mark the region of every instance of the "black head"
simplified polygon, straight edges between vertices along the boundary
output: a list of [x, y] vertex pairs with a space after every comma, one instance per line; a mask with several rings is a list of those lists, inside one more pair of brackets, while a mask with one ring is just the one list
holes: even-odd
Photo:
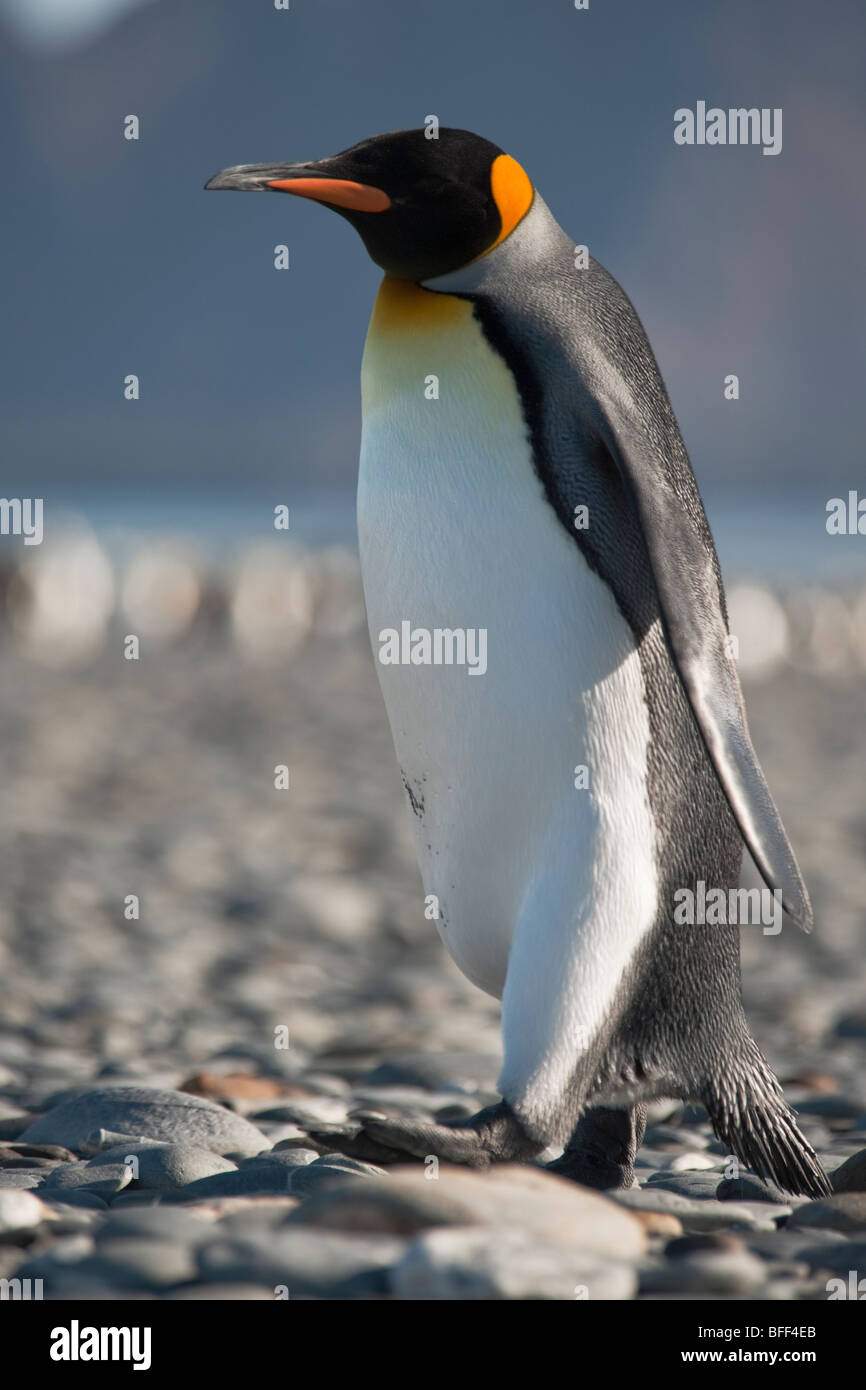
[[359, 232], [372, 259], [393, 277], [420, 282], [465, 265], [504, 239], [531, 206], [533, 187], [520, 165], [491, 142], [464, 130], [441, 128], [435, 140], [422, 128], [374, 136], [332, 157], [317, 162], [238, 166], [224, 170], [205, 185], [209, 189], [289, 192], [325, 203], [350, 221]]

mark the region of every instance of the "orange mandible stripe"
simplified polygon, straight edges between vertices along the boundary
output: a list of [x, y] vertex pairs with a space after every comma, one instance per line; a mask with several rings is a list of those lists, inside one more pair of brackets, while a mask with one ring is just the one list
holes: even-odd
[[370, 212], [383, 212], [391, 206], [391, 200], [385, 192], [375, 187], [346, 180], [320, 178], [296, 178], [269, 182], [268, 186], [276, 190], [294, 194], [348, 209]]

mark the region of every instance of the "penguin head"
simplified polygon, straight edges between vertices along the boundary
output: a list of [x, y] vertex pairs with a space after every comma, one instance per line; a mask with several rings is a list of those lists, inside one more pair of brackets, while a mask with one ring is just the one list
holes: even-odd
[[419, 282], [456, 270], [486, 253], [506, 238], [528, 210], [533, 200], [533, 185], [519, 164], [490, 141], [464, 130], [441, 128], [435, 140], [423, 128], [374, 136], [334, 156], [316, 162], [237, 166], [223, 170], [206, 184], [205, 188], [289, 193], [324, 203], [351, 222], [359, 233], [372, 260], [393, 278]]

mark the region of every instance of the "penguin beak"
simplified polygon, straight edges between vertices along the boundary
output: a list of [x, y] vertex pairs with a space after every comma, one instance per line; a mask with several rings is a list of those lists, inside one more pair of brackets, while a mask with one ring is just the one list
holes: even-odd
[[350, 180], [330, 177], [326, 172], [318, 170], [315, 163], [301, 164], [268, 164], [235, 166], [225, 169], [210, 179], [205, 186], [205, 190], [276, 191], [294, 194], [335, 207], [364, 212], [382, 212], [391, 206], [391, 199], [382, 189]]

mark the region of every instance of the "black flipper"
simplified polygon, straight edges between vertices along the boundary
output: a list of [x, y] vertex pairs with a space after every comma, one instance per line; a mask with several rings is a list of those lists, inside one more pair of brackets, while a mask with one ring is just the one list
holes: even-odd
[[751, 743], [737, 671], [729, 651], [719, 575], [711, 545], [673, 485], [671, 475], [649, 441], [621, 417], [615, 406], [603, 401], [602, 438], [634, 499], [650, 560], [671, 653], [713, 765], [749, 851], [769, 888], [780, 890], [783, 908], [804, 931], [812, 930], [812, 909], [802, 875]]

